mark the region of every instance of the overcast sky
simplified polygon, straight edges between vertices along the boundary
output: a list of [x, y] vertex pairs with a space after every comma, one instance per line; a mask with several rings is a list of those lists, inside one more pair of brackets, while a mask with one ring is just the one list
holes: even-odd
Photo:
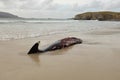
[[103, 10], [112, 11], [120, 11], [120, 0], [0, 0], [0, 11], [3, 11], [12, 13], [22, 17], [27, 17], [44, 18], [67, 18], [72, 17], [76, 14], [89, 11], [105, 11]]

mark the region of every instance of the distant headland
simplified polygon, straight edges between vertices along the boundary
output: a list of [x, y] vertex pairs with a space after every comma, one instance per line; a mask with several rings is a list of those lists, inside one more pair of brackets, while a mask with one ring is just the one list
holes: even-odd
[[22, 17], [17, 16], [7, 12], [0, 12], [0, 18], [8, 18], [17, 19], [21, 19]]
[[93, 20], [106, 21], [120, 21], [120, 12], [115, 12], [107, 11], [103, 11], [101, 12], [88, 12], [80, 14], [74, 15], [76, 16], [72, 19], [77, 20]]
[[16, 15], [12, 14], [8, 12], [1, 12], [0, 10], [0, 19], [18, 19], [31, 20], [68, 20], [72, 18], [64, 18], [66, 19], [62, 18], [38, 18], [40, 17], [36, 18], [28, 18], [20, 17]]

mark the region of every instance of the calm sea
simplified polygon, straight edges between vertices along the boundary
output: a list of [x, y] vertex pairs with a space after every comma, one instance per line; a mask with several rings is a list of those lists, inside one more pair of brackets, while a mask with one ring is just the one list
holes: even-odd
[[10, 19], [1, 19], [0, 22], [0, 40], [4, 40], [19, 39], [32, 37], [49, 36], [49, 35], [62, 34], [66, 33], [75, 32], [85, 33], [90, 32], [101, 29], [105, 28], [116, 27], [120, 27], [120, 22], [103, 21], [95, 21], [97, 20], [91, 21], [81, 20], [77, 21], [79, 20], [49, 20], [45, 19], [37, 20], [18, 20], [12, 19], [14, 20]]

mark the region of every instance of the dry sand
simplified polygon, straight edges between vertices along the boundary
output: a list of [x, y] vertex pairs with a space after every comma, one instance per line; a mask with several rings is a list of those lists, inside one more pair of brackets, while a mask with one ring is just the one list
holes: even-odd
[[[38, 38], [33, 38], [17, 40], [4, 41], [0, 41], [0, 80], [120, 80], [120, 30], [116, 28], [117, 29], [107, 29], [90, 33], [84, 34], [80, 34], [79, 32], [75, 32], [67, 34], [61, 34], [50, 36], [46, 36]], [[39, 48], [44, 47], [44, 45], [50, 44], [51, 43], [57, 40], [69, 36], [74, 36], [83, 39], [83, 44], [76, 45], [65, 49], [49, 52], [43, 54], [31, 55], [27, 55], [28, 50], [30, 49], [33, 44], [39, 40], [41, 40], [41, 44]]]

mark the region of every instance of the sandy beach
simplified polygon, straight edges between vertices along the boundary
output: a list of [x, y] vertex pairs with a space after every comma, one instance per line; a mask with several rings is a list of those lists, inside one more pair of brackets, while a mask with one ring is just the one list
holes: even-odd
[[[0, 41], [0, 80], [120, 80], [120, 29], [118, 28], [112, 28], [108, 29], [100, 30], [92, 32], [80, 34], [79, 32], [74, 32], [63, 34], [59, 34], [41, 37], [22, 39], [16, 40]], [[55, 41], [69, 36], [74, 36], [82, 39], [83, 40], [83, 44], [79, 44], [71, 47], [60, 50], [49, 52], [42, 54], [31, 55], [27, 55], [27, 53], [31, 47], [34, 43], [40, 40], [41, 42], [39, 48], [42, 48]]]

